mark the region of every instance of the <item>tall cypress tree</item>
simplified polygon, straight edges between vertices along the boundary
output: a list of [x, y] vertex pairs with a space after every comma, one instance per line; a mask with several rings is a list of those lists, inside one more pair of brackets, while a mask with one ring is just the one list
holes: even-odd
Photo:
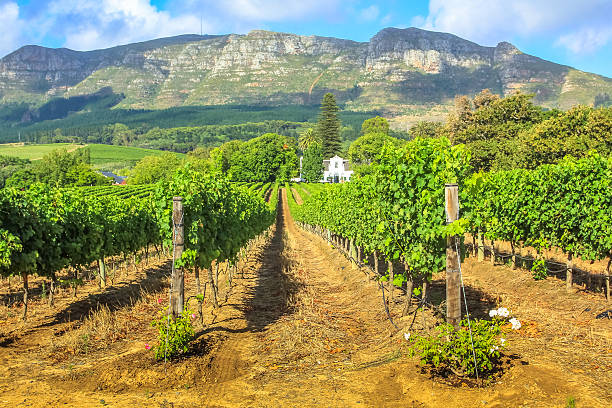
[[338, 113], [339, 109], [336, 103], [335, 97], [331, 92], [324, 95], [321, 106], [321, 111], [318, 118], [317, 131], [319, 138], [322, 142], [323, 158], [328, 159], [341, 152], [341, 144], [340, 131], [341, 123], [338, 117]]

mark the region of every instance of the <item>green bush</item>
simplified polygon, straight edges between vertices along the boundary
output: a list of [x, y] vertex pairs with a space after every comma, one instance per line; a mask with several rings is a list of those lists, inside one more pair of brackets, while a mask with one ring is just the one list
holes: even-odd
[[502, 333], [501, 328], [504, 321], [496, 317], [492, 321], [484, 320], [473, 320], [471, 325], [474, 350], [473, 355], [467, 320], [462, 320], [460, 330], [455, 330], [452, 325], [445, 323], [437, 327], [434, 334], [430, 336], [417, 336], [411, 346], [411, 355], [420, 355], [422, 365], [432, 365], [437, 369], [443, 372], [448, 370], [460, 376], [475, 376], [474, 353], [479, 375], [482, 376], [493, 369], [499, 363], [501, 355], [500, 350], [504, 347], [505, 339], [497, 337]]
[[533, 279], [536, 280], [541, 280], [546, 279], [547, 275], [547, 270], [545, 260], [540, 258], [536, 258], [533, 262], [531, 270]]
[[190, 319], [192, 312], [184, 308], [182, 315], [174, 319], [168, 316], [168, 308], [160, 313], [160, 317], [152, 322], [152, 326], [158, 328], [158, 346], [155, 350], [155, 356], [158, 360], [174, 358], [180, 354], [188, 351], [188, 344], [195, 336], [192, 324]]

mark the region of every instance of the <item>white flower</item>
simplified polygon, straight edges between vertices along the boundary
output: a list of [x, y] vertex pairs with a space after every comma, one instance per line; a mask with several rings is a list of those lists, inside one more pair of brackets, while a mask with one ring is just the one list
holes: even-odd
[[519, 330], [521, 327], [521, 323], [518, 319], [514, 318], [510, 319], [510, 321], [512, 325], [512, 329], [515, 330]]
[[407, 342], [410, 338], [410, 333], [404, 333], [404, 337]]
[[501, 346], [503, 347], [505, 345], [506, 339], [502, 338], [501, 337], [500, 342]]
[[498, 310], [494, 309], [493, 309], [489, 311], [489, 316], [492, 317], [496, 316], [498, 314]]
[[491, 355], [493, 352], [498, 350], [499, 349], [498, 346], [494, 346], [490, 349], [489, 353], [490, 352]]
[[509, 311], [507, 308], [501, 307], [497, 309], [497, 315], [499, 315], [501, 317], [508, 317], [509, 315]]

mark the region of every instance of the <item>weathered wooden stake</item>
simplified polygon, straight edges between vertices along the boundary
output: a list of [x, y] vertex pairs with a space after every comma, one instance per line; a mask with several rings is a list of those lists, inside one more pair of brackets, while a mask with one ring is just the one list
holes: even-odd
[[48, 304], [50, 307], [53, 306], [54, 302], [55, 284], [56, 277], [53, 275], [50, 282], [49, 293]]
[[607, 266], [606, 273], [605, 281], [606, 291], [605, 295], [606, 295], [607, 302], [610, 302], [610, 273], [612, 261], [612, 254], [610, 254], [610, 259]]
[[27, 272], [23, 272], [22, 274], [23, 282], [24, 293], [23, 298], [23, 302], [24, 306], [23, 311], [23, 315], [22, 317], [25, 322], [27, 318], [28, 298], [28, 294], [29, 290], [28, 285], [28, 276]]
[[197, 294], [200, 294], [200, 279], [199, 270], [199, 266], [196, 264], [194, 268], [195, 281], [196, 285], [196, 290]]
[[568, 292], [571, 291], [573, 282], [573, 263], [572, 254], [570, 251], [568, 254], [567, 266], [566, 279], [566, 289]]
[[374, 263], [374, 271], [376, 276], [374, 277], [378, 278], [379, 272], [379, 266], [378, 251], [376, 250], [375, 249], [373, 253]]
[[389, 301], [393, 301], [394, 291], [394, 283], [393, 285], [394, 277], [394, 272], [393, 263], [390, 259], [388, 262], [388, 270], [390, 286], [389, 292], [390, 291], [389, 297]]
[[100, 258], [98, 261], [99, 275], [99, 284], [100, 288], [102, 288], [106, 286], [106, 266], [104, 260], [104, 258]]
[[210, 286], [211, 290], [211, 294], [213, 298], [213, 302], [214, 308], [218, 308], [217, 294], [216, 291], [214, 281], [213, 273], [213, 269], [212, 264], [208, 269], [208, 283]]
[[404, 317], [406, 315], [410, 312], [411, 302], [413, 291], [414, 284], [410, 269], [408, 264], [404, 262], [404, 267], [405, 273], [407, 277], [406, 288], [406, 299], [404, 307], [403, 313]]
[[479, 229], [477, 238], [478, 246], [478, 253], [477, 258], [479, 262], [485, 261], [484, 260], [485, 250], [484, 245], [484, 241], [483, 236], [481, 231]]
[[491, 240], [491, 255], [490, 259], [491, 265], [495, 265], [495, 247], [494, 249], [495, 241], [493, 240]]
[[[460, 282], [459, 264], [460, 260], [457, 248], [457, 236], [447, 237], [446, 262], [446, 302], [447, 306], [446, 321], [457, 329], [460, 327], [461, 315]], [[458, 184], [445, 184], [445, 201], [446, 221], [449, 224], [455, 221], [459, 218]]]
[[[183, 212], [183, 204], [182, 197], [173, 197], [173, 209], [174, 247], [174, 262], [181, 259], [184, 248], [184, 235]], [[172, 315], [176, 318], [182, 314], [184, 306], [184, 269], [181, 267], [175, 267], [172, 273], [172, 289], [171, 298], [172, 296], [171, 309]]]

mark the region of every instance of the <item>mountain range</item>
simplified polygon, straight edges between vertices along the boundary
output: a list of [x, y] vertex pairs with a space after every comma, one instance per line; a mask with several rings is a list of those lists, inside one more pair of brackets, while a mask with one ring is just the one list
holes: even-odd
[[392, 115], [416, 114], [433, 116], [452, 105], [453, 98], [459, 94], [473, 95], [486, 88], [499, 95], [508, 95], [518, 90], [535, 94], [534, 101], [544, 107], [565, 109], [576, 104], [593, 104], [596, 95], [612, 94], [612, 79], [551, 62], [523, 53], [510, 43], [502, 42], [494, 47], [482, 46], [451, 34], [415, 29], [384, 28], [367, 42], [315, 36], [308, 36], [257, 30], [244, 35], [185, 35], [120, 46], [107, 49], [81, 52], [63, 48], [55, 49], [32, 45], [25, 46], [0, 59], [0, 103], [25, 102], [36, 108], [55, 97], [95, 94], [103, 89], [122, 95], [115, 107], [135, 109], [159, 109], [189, 105], [311, 105], [319, 103], [324, 92], [333, 92], [345, 109], [358, 111], [375, 110]]

